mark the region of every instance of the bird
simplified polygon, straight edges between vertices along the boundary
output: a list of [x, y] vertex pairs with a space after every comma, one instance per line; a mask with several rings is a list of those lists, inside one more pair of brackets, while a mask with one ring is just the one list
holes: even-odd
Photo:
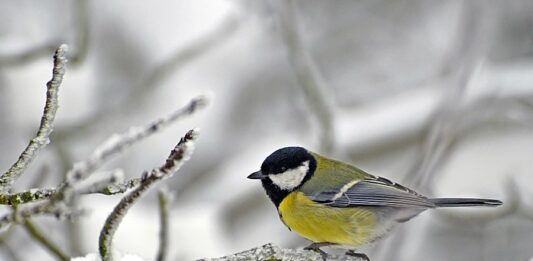
[[349, 249], [346, 254], [369, 260], [368, 256], [363, 253], [357, 253], [353, 250], [374, 242], [386, 236], [397, 224], [405, 222], [426, 210], [447, 207], [466, 207], [481, 206], [494, 207], [502, 204], [501, 200], [473, 198], [429, 198], [386, 178], [372, 175], [352, 165], [317, 154], [302, 147], [293, 146], [281, 148], [275, 151], [264, 160], [259, 171], [250, 174], [247, 178], [260, 180], [266, 193], [277, 209], [281, 221], [292, 231], [312, 242], [306, 249], [318, 252], [325, 261], [328, 255], [321, 247], [338, 246]]

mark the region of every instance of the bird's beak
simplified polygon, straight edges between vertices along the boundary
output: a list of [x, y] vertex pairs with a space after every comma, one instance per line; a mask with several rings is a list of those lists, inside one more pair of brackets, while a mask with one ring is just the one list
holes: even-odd
[[255, 172], [251, 174], [246, 178], [250, 179], [264, 179], [268, 177], [268, 175], [264, 175], [261, 171], [256, 171], [258, 172]]

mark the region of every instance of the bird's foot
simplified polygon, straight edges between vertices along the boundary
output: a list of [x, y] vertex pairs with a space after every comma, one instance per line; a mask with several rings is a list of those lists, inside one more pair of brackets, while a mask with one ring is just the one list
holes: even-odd
[[321, 255], [322, 259], [325, 261], [327, 260], [328, 254], [324, 251], [319, 248], [322, 247], [332, 245], [329, 243], [313, 243], [308, 246], [304, 248], [304, 250], [308, 250], [316, 252]]
[[362, 253], [358, 253], [352, 250], [348, 250], [345, 254], [346, 255], [357, 257], [362, 259], [366, 261], [370, 261], [370, 260], [366, 254]]

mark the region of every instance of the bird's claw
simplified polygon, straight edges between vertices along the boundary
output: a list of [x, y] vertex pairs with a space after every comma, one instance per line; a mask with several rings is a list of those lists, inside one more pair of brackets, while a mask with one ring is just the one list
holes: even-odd
[[324, 251], [320, 249], [321, 244], [320, 244], [313, 243], [308, 246], [304, 248], [304, 250], [308, 250], [313, 251], [321, 255], [323, 261], [326, 261], [328, 256], [328, 254]]
[[362, 259], [366, 261], [370, 261], [370, 260], [366, 254], [362, 253], [358, 253], [352, 250], [348, 250], [345, 254], [346, 255], [357, 257]]

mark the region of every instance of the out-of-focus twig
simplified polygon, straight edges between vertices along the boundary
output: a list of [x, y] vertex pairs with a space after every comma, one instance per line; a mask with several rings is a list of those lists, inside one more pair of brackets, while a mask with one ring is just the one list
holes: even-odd
[[89, 10], [88, 0], [78, 0], [72, 2], [73, 8], [73, 18], [75, 19], [73, 27], [74, 27], [73, 34], [74, 32], [75, 37], [73, 45], [73, 54], [69, 58], [73, 66], [77, 66], [83, 63], [88, 53], [90, 40], [89, 37], [90, 33]]
[[1, 253], [5, 255], [7, 257], [12, 261], [19, 261], [21, 260], [17, 254], [10, 245], [6, 244], [5, 242], [1, 242], [1, 239], [0, 242], [0, 249], [2, 249]]
[[0, 235], [0, 247], [2, 250], [0, 253], [4, 254], [14, 261], [18, 261], [21, 260], [13, 250], [8, 243], [8, 241], [13, 239], [13, 232], [15, 227], [11, 226], [6, 230], [1, 232]]
[[34, 158], [39, 150], [45, 147], [49, 142], [49, 136], [53, 129], [53, 123], [58, 106], [58, 90], [62, 82], [65, 71], [67, 60], [65, 56], [67, 51], [67, 45], [63, 44], [56, 51], [54, 57], [53, 75], [51, 80], [46, 84], [47, 88], [47, 95], [45, 107], [39, 128], [37, 134], [30, 142], [17, 161], [11, 166], [9, 170], [0, 177], [0, 192], [6, 192], [10, 190], [14, 182], [18, 179]]
[[158, 261], [162, 261], [167, 260], [169, 240], [168, 232], [169, 228], [169, 206], [172, 200], [172, 196], [166, 189], [162, 189], [158, 192], [159, 212], [160, 222], [159, 241], [159, 245], [157, 254], [156, 259]]
[[11, 66], [16, 66], [25, 64], [36, 59], [47, 55], [57, 49], [58, 44], [54, 42], [55, 43], [48, 43], [40, 45], [13, 55], [5, 55], [0, 58], [0, 66], [10, 65]]
[[128, 211], [144, 193], [147, 190], [158, 181], [171, 176], [178, 171], [185, 161], [189, 159], [194, 147], [194, 141], [196, 140], [198, 133], [196, 130], [190, 130], [180, 140], [167, 159], [164, 165], [154, 169], [148, 173], [144, 173], [141, 179], [141, 182], [138, 187], [121, 199], [121, 200], [106, 220], [99, 236], [99, 252], [103, 261], [109, 261], [113, 260], [112, 253], [112, 241], [115, 233], [122, 220]]
[[[189, 64], [194, 60], [214, 49], [214, 47], [218, 46], [233, 35], [238, 29], [242, 19], [239, 15], [234, 14], [230, 14], [215, 28], [208, 32], [184, 47], [177, 49], [175, 52], [144, 75], [141, 85], [147, 87], [160, 85], [170, 74], [173, 74], [182, 67]], [[149, 90], [152, 88], [143, 88]]]
[[[405, 183], [425, 194], [431, 194], [433, 182], [438, 173], [436, 169], [447, 161], [456, 145], [459, 138], [462, 133], [458, 131], [458, 125], [462, 124], [464, 113], [461, 109], [461, 102], [468, 85], [474, 74], [476, 67], [479, 68], [480, 62], [483, 58], [488, 45], [486, 39], [491, 29], [491, 22], [490, 8], [479, 1], [464, 2], [460, 21], [458, 25], [456, 47], [452, 49], [452, 53], [444, 65], [443, 72], [451, 75], [448, 80], [452, 85], [447, 90], [429, 123], [419, 150], [417, 160], [413, 164], [404, 178]], [[401, 252], [401, 247], [407, 236], [405, 228], [397, 231], [388, 242], [386, 250], [380, 251], [381, 259], [386, 260], [391, 260]]]
[[29, 218], [24, 221], [24, 226], [25, 228], [32, 237], [44, 247], [54, 255], [55, 255], [58, 260], [66, 261], [70, 260], [70, 257], [61, 250], [58, 245], [50, 241], [50, 237], [49, 239]]
[[[443, 73], [450, 74], [448, 78], [451, 85], [447, 90], [433, 116], [428, 124], [424, 139], [420, 146], [418, 160], [413, 163], [404, 180], [412, 186], [425, 193], [430, 193], [430, 186], [437, 173], [436, 169], [444, 163], [456, 145], [457, 138], [460, 134], [457, 130], [457, 125], [461, 124], [464, 114], [462, 110], [461, 102], [471, 79], [475, 76], [475, 69], [480, 67], [480, 61], [484, 57], [488, 45], [486, 39], [492, 29], [491, 22], [490, 8], [477, 1], [473, 1], [463, 4], [462, 19], [458, 27], [456, 45], [443, 67]], [[479, 14], [473, 17], [473, 13]]]
[[[291, 261], [303, 260], [312, 261], [324, 261], [323, 257], [318, 252], [301, 249], [284, 249], [269, 243], [262, 246], [256, 247], [239, 253], [217, 258], [207, 258], [196, 260], [199, 261], [222, 261], [245, 260], [268, 260]], [[364, 260], [364, 258], [346, 255], [328, 255], [327, 260], [359, 261]]]
[[[72, 1], [73, 8], [72, 10], [74, 19], [73, 26], [73, 33], [76, 37], [71, 44], [73, 51], [68, 57], [71, 62], [71, 65], [76, 66], [81, 64], [85, 59], [87, 55], [89, 47], [89, 22], [88, 1], [86, 0]], [[37, 59], [47, 55], [55, 50], [60, 42], [54, 41], [50, 41], [50, 42], [39, 45], [20, 52], [16, 54], [0, 56], [0, 66], [10, 65], [11, 66], [17, 66], [24, 65]]]
[[[145, 73], [143, 75], [139, 81], [139, 87], [132, 88], [133, 91], [129, 93], [129, 97], [124, 99], [124, 103], [118, 106], [123, 109], [115, 111], [126, 111], [135, 109], [145, 103], [149, 94], [154, 92], [154, 89], [162, 84], [171, 75], [175, 75], [179, 73], [180, 69], [190, 64], [204, 55], [215, 49], [235, 34], [242, 23], [243, 18], [235, 14], [229, 14], [217, 27], [182, 47], [176, 49], [176, 51], [167, 58], [156, 65]], [[81, 136], [100, 124], [116, 116], [113, 112], [105, 111], [98, 111], [86, 119], [56, 132], [56, 135], [60, 136], [65, 139]]]
[[293, 0], [283, 1], [276, 0], [275, 2], [279, 20], [279, 28], [283, 42], [287, 51], [288, 58], [291, 64], [310, 110], [317, 120], [320, 127], [320, 148], [324, 153], [332, 151], [334, 144], [334, 124], [333, 109], [330, 92], [327, 92], [327, 87], [324, 80], [315, 63], [301, 39], [299, 35], [298, 25], [296, 17], [296, 13]]
[[23, 223], [23, 220], [35, 216], [44, 214], [48, 214], [53, 215], [57, 218], [63, 218], [70, 219], [79, 216], [84, 212], [78, 210], [74, 210], [63, 208], [59, 208], [53, 205], [47, 204], [38, 204], [31, 207], [17, 209], [11, 213], [7, 214], [0, 218], [0, 229], [12, 223]]

